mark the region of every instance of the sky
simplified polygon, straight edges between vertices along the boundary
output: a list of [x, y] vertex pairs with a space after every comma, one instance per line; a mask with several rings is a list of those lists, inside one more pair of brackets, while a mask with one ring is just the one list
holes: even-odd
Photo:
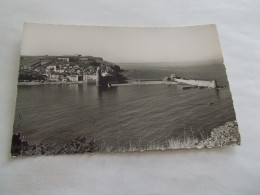
[[21, 49], [21, 55], [30, 55], [34, 56], [41, 55], [87, 55], [101, 57], [105, 60], [115, 63], [143, 63], [166, 62], [185, 62], [189, 63], [202, 61], [223, 63], [223, 59], [220, 44], [216, 27], [214, 24], [207, 25], [180, 27], [104, 27], [78, 26], [64, 25], [44, 24], [24, 23], [23, 41]]

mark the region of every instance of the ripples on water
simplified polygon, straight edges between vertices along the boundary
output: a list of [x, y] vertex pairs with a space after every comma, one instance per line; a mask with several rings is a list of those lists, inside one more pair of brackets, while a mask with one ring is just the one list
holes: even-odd
[[[68, 85], [18, 86], [15, 125], [19, 124], [18, 115], [22, 115], [21, 133], [27, 140], [34, 143], [45, 142], [49, 142], [58, 144], [63, 144], [75, 138], [80, 134], [95, 136], [98, 141], [103, 142], [109, 145], [129, 145], [129, 142], [146, 144], [152, 142], [156, 142], [181, 135], [185, 132], [189, 134], [193, 132], [196, 136], [200, 130], [208, 132], [213, 128], [223, 124], [228, 121], [235, 120], [235, 116], [230, 92], [228, 87], [222, 89], [218, 92], [213, 89], [195, 89], [183, 90], [180, 86], [174, 85], [147, 85], [143, 86], [139, 85], [119, 86], [106, 89], [99, 89], [93, 85], [83, 85], [72, 84]], [[221, 71], [212, 73], [219, 83], [227, 84], [225, 72]], [[168, 76], [170, 72], [161, 72], [157, 70], [158, 78], [162, 76]], [[145, 72], [153, 70], [140, 70], [144, 75], [155, 75]], [[138, 78], [136, 74], [129, 72], [129, 77]], [[193, 77], [204, 77], [193, 73]], [[208, 102], [215, 103], [209, 106]], [[184, 75], [188, 73], [182, 71]], [[209, 77], [208, 73], [205, 77]]]

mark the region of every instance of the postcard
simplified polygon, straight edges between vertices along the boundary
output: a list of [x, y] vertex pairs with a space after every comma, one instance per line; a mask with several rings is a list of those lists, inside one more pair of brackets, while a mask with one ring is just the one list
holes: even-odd
[[11, 156], [22, 156], [114, 152], [121, 152], [220, 147], [232, 145], [240, 145], [240, 136], [225, 68], [216, 26], [212, 24], [207, 25], [180, 27], [105, 27], [57, 25], [25, 23], [19, 70], [15, 116], [11, 152]]

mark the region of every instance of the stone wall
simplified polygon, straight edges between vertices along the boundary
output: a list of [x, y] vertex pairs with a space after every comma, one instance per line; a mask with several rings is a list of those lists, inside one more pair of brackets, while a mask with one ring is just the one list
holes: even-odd
[[181, 79], [175, 78], [174, 80], [180, 83], [183, 83], [195, 86], [202, 87], [215, 88], [217, 87], [216, 82], [215, 80], [209, 81], [198, 80], [186, 79]]

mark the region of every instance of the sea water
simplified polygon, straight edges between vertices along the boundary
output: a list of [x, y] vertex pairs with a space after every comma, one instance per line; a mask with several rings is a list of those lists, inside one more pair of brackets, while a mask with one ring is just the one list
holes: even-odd
[[228, 85], [224, 68], [208, 69], [196, 67], [195, 70], [184, 68], [168, 68], [163, 69], [155, 68], [144, 68], [132, 69], [124, 73], [128, 79], [160, 79], [163, 77], [168, 76], [173, 72], [180, 76], [188, 78], [211, 80], [216, 79], [219, 84], [226, 86], [218, 90], [205, 88], [201, 89], [194, 88], [183, 90], [181, 86], [161, 84], [153, 85], [131, 85], [117, 86], [109, 88], [98, 88], [94, 85], [82, 84], [45, 85], [25, 86], [18, 86], [17, 105], [16, 103], [15, 127], [19, 126], [18, 130], [24, 138], [26, 140], [31, 143], [48, 143], [62, 145], [72, 140], [79, 135], [93, 136], [98, 142], [115, 147], [138, 143], [143, 145], [162, 141], [180, 136], [185, 134], [199, 136], [201, 132], [208, 133], [215, 127], [222, 125], [226, 122], [235, 120], [235, 115], [230, 91]]

